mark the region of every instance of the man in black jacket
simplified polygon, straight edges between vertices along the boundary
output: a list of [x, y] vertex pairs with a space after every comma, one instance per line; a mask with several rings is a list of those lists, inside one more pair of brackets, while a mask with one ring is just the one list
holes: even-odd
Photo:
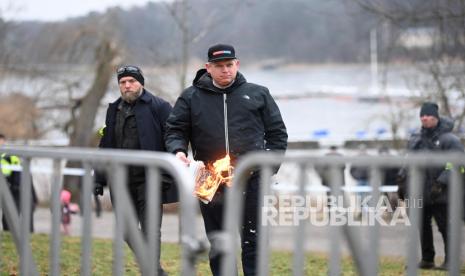
[[[187, 156], [188, 144], [191, 144], [194, 159], [209, 164], [229, 154], [233, 164], [243, 155], [249, 152], [268, 150], [284, 151], [287, 147], [287, 132], [278, 107], [266, 87], [248, 83], [242, 74], [238, 72], [239, 62], [235, 55], [235, 50], [231, 45], [218, 44], [209, 48], [206, 68], [198, 71], [192, 86], [186, 89], [178, 99], [167, 121], [167, 128], [165, 136], [167, 151], [174, 153], [182, 161], [186, 164], [191, 163]], [[242, 243], [242, 261], [244, 275], [255, 275], [257, 233], [256, 232], [259, 178], [257, 172], [250, 177], [246, 188], [244, 214], [241, 239]], [[222, 229], [224, 203], [221, 197], [224, 191], [224, 185], [222, 185], [209, 204], [200, 203], [201, 210], [208, 237], [212, 243], [211, 237], [214, 232]], [[210, 254], [210, 265], [213, 275], [220, 275], [220, 257]]]
[[[164, 152], [165, 148], [163, 136], [165, 131], [165, 122], [169, 115], [172, 108], [170, 104], [162, 99], [153, 95], [144, 88], [144, 77], [142, 71], [136, 66], [129, 65], [120, 67], [117, 71], [117, 78], [121, 94], [122, 96], [108, 106], [106, 117], [106, 126], [103, 132], [99, 147], [104, 148], [111, 148], [131, 150], [147, 150]], [[135, 208], [137, 217], [143, 232], [146, 232], [146, 208], [147, 204], [146, 191], [146, 173], [144, 167], [136, 166], [129, 166], [128, 171], [128, 188], [132, 203]], [[169, 203], [177, 201], [177, 195], [175, 187], [171, 183], [169, 177], [163, 174], [162, 203]], [[106, 178], [97, 173], [94, 195], [103, 195], [103, 188], [106, 184]], [[160, 206], [160, 224], [156, 234], [159, 241], [162, 234], [160, 234], [162, 206]], [[160, 265], [159, 267], [159, 275], [166, 275]], [[159, 247], [157, 254], [159, 264], [160, 251]]]
[[[448, 253], [447, 225], [448, 221], [447, 199], [448, 191], [449, 176], [450, 172], [446, 164], [441, 167], [430, 167], [425, 169], [424, 182], [424, 187], [422, 196], [423, 202], [423, 210], [422, 225], [420, 226], [422, 259], [418, 266], [423, 269], [431, 269], [435, 268], [434, 258], [435, 252], [433, 241], [432, 225], [431, 224], [434, 217], [444, 241], [446, 256], [444, 262], [439, 268], [442, 269], [447, 269]], [[428, 151], [432, 152], [449, 151], [454, 151], [463, 152], [464, 148], [457, 136], [451, 133], [454, 124], [449, 120], [439, 116], [437, 103], [425, 102], [422, 106], [420, 112], [420, 118], [422, 126], [420, 133], [413, 134], [409, 140], [407, 146], [409, 151]], [[406, 190], [404, 186], [399, 185], [400, 198], [404, 197], [403, 192]], [[405, 180], [407, 178], [401, 175], [400, 178]], [[405, 185], [405, 182], [398, 183]], [[405, 170], [400, 171], [405, 173]]]

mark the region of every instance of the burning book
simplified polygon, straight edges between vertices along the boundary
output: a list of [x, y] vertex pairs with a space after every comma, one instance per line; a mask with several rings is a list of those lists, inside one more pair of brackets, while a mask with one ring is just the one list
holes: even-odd
[[197, 197], [205, 203], [210, 202], [213, 198], [220, 185], [225, 185], [229, 187], [231, 186], [232, 176], [232, 170], [233, 168], [230, 163], [230, 158], [228, 154], [225, 157], [216, 161], [212, 164], [207, 164], [206, 166], [201, 162], [196, 162], [197, 164], [194, 175], [195, 175], [195, 183], [196, 183], [194, 192]]

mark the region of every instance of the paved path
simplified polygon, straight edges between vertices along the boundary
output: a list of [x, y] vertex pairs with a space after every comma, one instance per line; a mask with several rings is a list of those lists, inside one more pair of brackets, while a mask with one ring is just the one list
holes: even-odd
[[[384, 226], [380, 228], [380, 254], [386, 256], [404, 256], [407, 248], [407, 226]], [[330, 244], [329, 227], [319, 227], [308, 224], [306, 237], [305, 248], [310, 251], [319, 252], [329, 252]], [[271, 247], [277, 250], [283, 250], [292, 251], [293, 247], [292, 237], [296, 236], [292, 232], [296, 230], [296, 227], [289, 226], [287, 227], [272, 227], [271, 235]], [[112, 238], [113, 234], [112, 230], [114, 225], [114, 217], [112, 212], [103, 212], [100, 218], [93, 217], [92, 231], [94, 237], [108, 238]], [[177, 215], [173, 214], [164, 214], [162, 226], [162, 241], [167, 242], [178, 242], [179, 222]], [[43, 208], [39, 208], [34, 214], [36, 232], [41, 233], [50, 233], [50, 210]], [[434, 234], [437, 256], [444, 256], [443, 245], [442, 238], [435, 227]], [[81, 217], [77, 215], [72, 215], [72, 228], [71, 235], [80, 236]], [[202, 219], [199, 215], [196, 219], [197, 225], [197, 232], [199, 236], [206, 240], [204, 232]], [[465, 260], [465, 234], [465, 227], [462, 227], [462, 259]], [[343, 252], [348, 253], [346, 242], [343, 242]]]

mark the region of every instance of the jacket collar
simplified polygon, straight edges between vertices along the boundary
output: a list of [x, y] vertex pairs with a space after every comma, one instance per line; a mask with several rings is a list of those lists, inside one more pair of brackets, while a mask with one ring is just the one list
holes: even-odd
[[428, 137], [437, 137], [442, 134], [445, 133], [451, 132], [453, 129], [454, 123], [451, 119], [444, 117], [440, 117], [438, 121], [438, 123], [436, 127], [429, 129], [424, 128], [422, 127], [421, 131], [421, 135]]
[[144, 87], [142, 93], [138, 99], [138, 101], [144, 101], [142, 102], [146, 103], [150, 102], [151, 98], [149, 94], [148, 94], [149, 92], [145, 90], [145, 89]]
[[244, 76], [239, 72], [237, 72], [236, 78], [232, 84], [232, 85], [227, 87], [224, 89], [219, 88], [213, 85], [213, 81], [210, 75], [205, 68], [198, 70], [198, 71], [192, 85], [198, 88], [208, 90], [213, 92], [222, 94], [226, 93], [227, 94], [233, 92], [236, 88], [245, 83], [246, 83], [246, 80]]

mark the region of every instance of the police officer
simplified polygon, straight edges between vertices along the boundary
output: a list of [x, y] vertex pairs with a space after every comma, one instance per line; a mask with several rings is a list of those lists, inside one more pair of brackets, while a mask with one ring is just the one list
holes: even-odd
[[[20, 190], [21, 172], [17, 170], [13, 170], [12, 166], [20, 166], [20, 161], [19, 157], [13, 155], [9, 155], [5, 153], [1, 153], [0, 158], [1, 170], [6, 179], [17, 210], [19, 213], [20, 209]], [[35, 190], [33, 185], [31, 184], [32, 189], [30, 227], [30, 231], [33, 232], [34, 231], [33, 218], [33, 213], [37, 202], [37, 198]], [[9, 226], [6, 220], [5, 214], [3, 214], [2, 219], [3, 231], [9, 231]], [[6, 141], [6, 135], [0, 134], [0, 146], [4, 145]]]
[[[418, 268], [427, 269], [431, 269], [435, 268], [434, 258], [435, 252], [433, 241], [432, 220], [434, 218], [444, 241], [446, 255], [443, 264], [438, 267], [440, 269], [446, 269], [448, 260], [448, 235], [447, 230], [448, 218], [447, 201], [449, 177], [449, 167], [446, 163], [443, 167], [430, 167], [425, 169], [424, 182], [424, 188], [422, 196], [424, 205], [423, 210], [422, 225], [420, 226], [421, 236], [421, 246], [422, 258]], [[408, 142], [407, 146], [409, 151], [424, 151], [435, 152], [456, 151], [463, 152], [464, 148], [457, 136], [451, 133], [453, 126], [453, 122], [446, 118], [439, 116], [437, 104], [432, 102], [426, 102], [422, 104], [420, 112], [421, 131], [412, 135]], [[399, 189], [401, 198], [404, 197], [403, 193], [405, 190], [405, 182], [401, 180]], [[401, 175], [399, 179], [406, 180], [405, 175]], [[406, 171], [401, 169], [401, 174]]]

